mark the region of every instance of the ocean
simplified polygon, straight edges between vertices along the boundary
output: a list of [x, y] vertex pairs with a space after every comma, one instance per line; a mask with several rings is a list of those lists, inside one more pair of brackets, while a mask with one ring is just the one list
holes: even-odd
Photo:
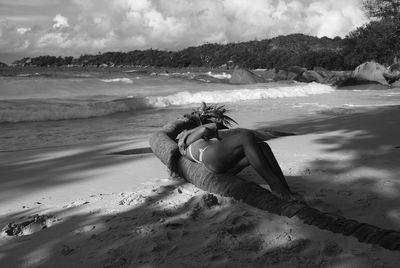
[[383, 90], [378, 86], [362, 86], [352, 87], [345, 90], [317, 83], [275, 82], [246, 85], [234, 85], [226, 83], [231, 73], [217, 70], [182, 70], [146, 72], [132, 68], [108, 72], [78, 71], [67, 73], [42, 73], [40, 68], [36, 72], [20, 73], [0, 77], [0, 151], [24, 150], [48, 147], [116, 141], [138, 141], [146, 139], [150, 133], [158, 129], [167, 122], [189, 112], [202, 102], [223, 104], [230, 109], [230, 115], [238, 122], [241, 127], [256, 128], [262, 123], [264, 125], [311, 116], [326, 110], [337, 108], [342, 109], [350, 109], [354, 107], [400, 105], [400, 90], [395, 88]]

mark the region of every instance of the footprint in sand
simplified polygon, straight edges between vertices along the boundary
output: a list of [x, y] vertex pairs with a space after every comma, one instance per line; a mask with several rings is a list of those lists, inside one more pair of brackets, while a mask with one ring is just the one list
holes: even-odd
[[309, 204], [311, 207], [322, 210], [324, 212], [328, 212], [333, 213], [340, 214], [343, 212], [332, 205], [320, 199], [309, 199], [311, 200], [306, 200], [307, 204]]
[[22, 222], [16, 223], [10, 223], [1, 230], [7, 235], [10, 236], [19, 236], [32, 234], [39, 231], [49, 227], [59, 220], [61, 220], [52, 215], [41, 215], [38, 214], [31, 216], [26, 220]]
[[90, 203], [89, 201], [77, 200], [79, 201], [75, 201], [67, 205], [63, 206], [63, 208], [70, 208], [82, 206]]
[[121, 205], [131, 205], [138, 206], [152, 201], [152, 198], [147, 196], [147, 197], [141, 194], [136, 192], [131, 192], [133, 193], [124, 193], [120, 196], [126, 196], [121, 200], [120, 200], [118, 204]]
[[63, 245], [63, 246], [60, 252], [62, 254], [60, 255], [67, 256], [72, 255], [75, 251], [75, 250], [67, 245]]
[[172, 222], [164, 225], [164, 226], [167, 230], [166, 234], [166, 238], [170, 241], [181, 237], [187, 234], [187, 233], [184, 227], [184, 224], [179, 222]]
[[337, 191], [336, 194], [342, 196], [351, 196], [352, 194], [352, 192], [350, 191]]
[[333, 190], [331, 189], [322, 188], [318, 190], [320, 191], [316, 193], [316, 196], [319, 197], [323, 197], [327, 196], [330, 192], [333, 192]]
[[342, 251], [342, 250], [338, 244], [336, 242], [332, 241], [327, 241], [323, 248], [322, 253], [323, 255], [328, 256], [335, 256], [339, 255]]
[[355, 201], [360, 207], [365, 208], [370, 207], [372, 205], [372, 201], [375, 200], [379, 199], [378, 197], [374, 196], [370, 196], [368, 197], [359, 199]]
[[130, 259], [123, 248], [121, 246], [120, 248], [116, 248], [108, 250], [107, 252], [108, 258], [107, 258], [102, 262], [104, 262], [104, 266], [102, 267], [125, 267], [129, 266], [130, 260]]

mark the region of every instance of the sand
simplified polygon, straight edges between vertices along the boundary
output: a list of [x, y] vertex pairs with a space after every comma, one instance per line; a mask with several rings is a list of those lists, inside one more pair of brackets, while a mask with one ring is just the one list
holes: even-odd
[[[0, 181], [0, 226], [3, 230], [0, 236], [0, 267], [398, 267], [400, 253], [379, 247], [360, 243], [354, 238], [336, 234], [303, 224], [295, 220], [261, 211], [233, 199], [207, 193], [179, 178], [171, 178], [166, 167], [146, 149], [147, 141], [137, 143], [119, 142], [60, 147], [0, 153], [1, 176]], [[308, 118], [275, 122], [273, 126], [260, 124], [260, 130], [265, 128], [295, 132], [299, 134], [269, 141], [292, 189], [303, 195], [307, 203], [316, 208], [389, 229], [400, 230], [400, 168], [398, 161], [400, 154], [400, 129], [396, 119], [400, 111], [399, 106], [329, 110]], [[250, 167], [240, 173], [247, 179], [264, 184]]]

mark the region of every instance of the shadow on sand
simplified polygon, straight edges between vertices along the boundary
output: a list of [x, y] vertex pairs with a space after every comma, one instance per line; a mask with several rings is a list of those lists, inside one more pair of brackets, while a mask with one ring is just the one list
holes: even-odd
[[[400, 157], [400, 129], [398, 123], [397, 116], [400, 112], [400, 106], [398, 106], [365, 109], [356, 111], [351, 109], [339, 109], [320, 112], [317, 118], [297, 120], [293, 123], [289, 122], [277, 123], [272, 126], [260, 126], [261, 130], [265, 128], [273, 128], [295, 132], [301, 135], [316, 134], [312, 141], [314, 144], [321, 145], [324, 156], [337, 155], [351, 156], [341, 160], [336, 158], [330, 159], [329, 157], [321, 158], [317, 156], [307, 163], [307, 167], [302, 174], [294, 174], [302, 176], [288, 177], [289, 183], [301, 185], [301, 192], [315, 193], [316, 197], [324, 197], [338, 205], [345, 215], [363, 221], [385, 228], [400, 230], [400, 176], [400, 168], [398, 164]], [[368, 210], [377, 205], [379, 209], [375, 208], [361, 218], [356, 214], [346, 214], [346, 209], [350, 212], [356, 208]], [[362, 198], [354, 199], [361, 194]], [[295, 148], [297, 154], [299, 149]]]
[[[188, 267], [276, 267], [310, 267], [354, 265], [361, 267], [372, 267], [377, 264], [376, 252], [389, 252], [383, 249], [357, 244], [355, 239], [333, 234], [293, 222], [289, 219], [262, 212], [232, 200], [219, 197], [219, 205], [204, 203], [205, 192], [200, 191], [198, 195], [188, 195], [181, 204], [169, 203], [168, 199], [176, 195], [186, 195], [181, 189], [191, 186], [182, 180], [171, 180], [164, 185], [154, 189], [146, 196], [130, 196], [138, 202], [132, 205], [117, 203], [109, 204], [111, 208], [121, 206], [125, 208], [104, 213], [99, 209], [83, 213], [79, 212], [79, 207], [57, 210], [56, 215], [71, 214], [50, 227], [31, 235], [4, 239], [0, 252], [0, 264], [16, 266], [49, 267], [75, 265], [85, 267], [89, 264], [96, 267], [142, 267]], [[400, 113], [400, 107], [389, 107], [355, 113], [350, 110], [323, 112], [320, 118], [272, 125], [276, 129], [296, 132], [300, 135], [327, 133], [323, 137], [312, 141], [318, 144], [329, 145], [326, 154], [341, 152], [354, 156], [343, 165], [338, 165], [336, 160], [318, 159], [308, 164], [309, 174], [296, 174], [288, 177], [289, 183], [303, 192], [315, 194], [315, 200], [324, 199], [321, 206], [327, 208], [327, 203], [332, 202], [329, 209], [341, 210], [344, 216], [386, 228], [399, 228], [399, 218], [387, 216], [399, 211], [400, 195], [399, 168], [394, 164], [400, 155], [399, 129], [395, 127], [395, 115]], [[121, 161], [132, 161], [133, 158], [106, 160], [94, 158], [93, 162], [65, 164], [69, 156], [65, 158], [35, 162], [8, 168], [23, 169], [28, 173], [48, 163], [59, 174], [78, 169], [84, 170], [116, 165]], [[31, 189], [57, 185], [61, 187], [66, 182], [51, 175], [31, 178], [27, 177], [17, 182], [2, 181], [2, 190]], [[342, 251], [338, 243], [317, 238], [322, 234], [340, 239], [357, 247], [352, 255]], [[348, 182], [338, 179], [359, 168], [368, 168], [373, 173]], [[30, 214], [30, 210], [7, 215], [8, 220]], [[354, 200], [351, 192], [363, 192], [364, 200]], [[392, 191], [387, 196], [380, 189], [387, 187], [386, 183], [390, 183]], [[270, 230], [259, 231], [268, 220]], [[297, 225], [297, 235], [290, 234]], [[374, 176], [382, 173], [386, 174], [385, 178]], [[129, 196], [120, 196], [119, 200], [125, 200]], [[37, 262], [28, 261], [34, 255]], [[282, 243], [271, 243], [275, 239]], [[364, 210], [359, 215], [356, 210]], [[34, 157], [27, 161], [38, 159]]]

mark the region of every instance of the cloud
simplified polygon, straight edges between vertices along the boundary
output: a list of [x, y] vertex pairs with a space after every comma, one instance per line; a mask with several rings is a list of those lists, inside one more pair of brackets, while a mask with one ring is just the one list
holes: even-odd
[[16, 29], [18, 33], [22, 35], [31, 30], [32, 29], [28, 28], [21, 27]]
[[[33, 19], [31, 25], [21, 24], [23, 20], [17, 20], [10, 17], [0, 24], [0, 50], [12, 52], [22, 52], [26, 46], [25, 55], [37, 55], [51, 53], [62, 55], [78, 55], [84, 53], [94, 53], [113, 50], [126, 51], [137, 49], [153, 48], [174, 50], [210, 42], [225, 43], [270, 38], [281, 34], [301, 33], [327, 37], [343, 36], [367, 21], [361, 9], [361, 0], [327, 0], [323, 1], [313, 0], [211, 0], [112, 0], [69, 0], [67, 15], [56, 12], [44, 22], [44, 16], [36, 25]], [[30, 16], [29, 10], [26, 10], [26, 16]]]
[[64, 28], [69, 27], [68, 20], [68, 19], [60, 14], [57, 14], [53, 19], [54, 22], [53, 27], [55, 29], [60, 29]]

